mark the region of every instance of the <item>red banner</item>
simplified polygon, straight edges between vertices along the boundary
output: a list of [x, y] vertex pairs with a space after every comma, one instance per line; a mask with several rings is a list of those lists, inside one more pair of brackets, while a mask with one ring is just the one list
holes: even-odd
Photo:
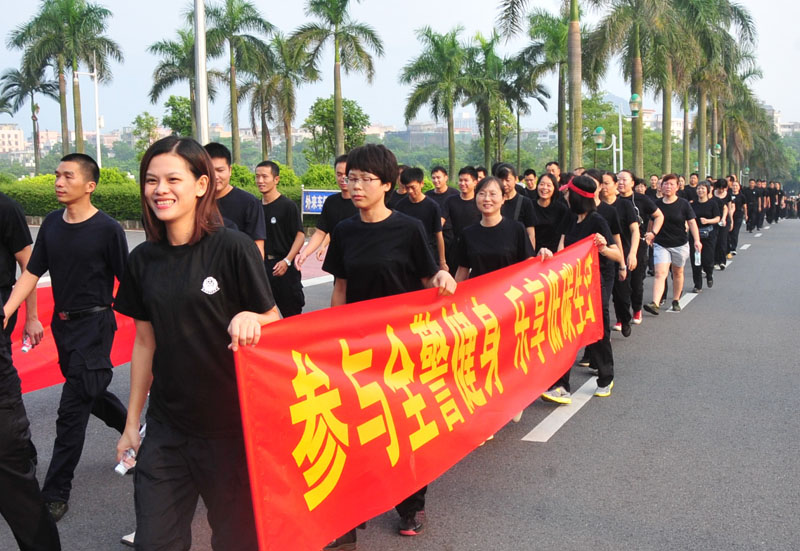
[[[20, 307], [16, 325], [12, 335], [12, 348], [14, 364], [20, 376], [23, 394], [62, 383], [64, 379], [59, 368], [57, 350], [50, 328], [54, 306], [51, 286], [37, 287], [37, 307], [39, 318], [44, 327], [45, 335], [41, 343], [26, 353], [21, 352], [26, 307], [25, 303]], [[116, 332], [111, 354], [111, 360], [114, 367], [130, 361], [136, 326], [131, 318], [115, 313], [118, 328]]]
[[395, 505], [442, 474], [531, 403], [571, 366], [580, 347], [602, 338], [602, 308], [597, 254], [590, 237], [544, 262], [536, 258], [460, 284], [454, 297], [440, 297], [432, 289], [323, 310], [283, 320], [265, 327], [258, 347], [242, 349], [236, 355], [240, 397], [260, 550], [318, 550], [338, 536]]

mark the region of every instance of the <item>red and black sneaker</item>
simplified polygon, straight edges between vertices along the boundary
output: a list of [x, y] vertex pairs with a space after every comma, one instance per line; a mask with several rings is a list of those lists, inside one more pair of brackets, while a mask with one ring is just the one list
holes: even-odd
[[399, 530], [399, 534], [405, 536], [415, 536], [420, 534], [424, 530], [425, 514], [424, 510], [408, 516], [406, 516], [401, 518]]

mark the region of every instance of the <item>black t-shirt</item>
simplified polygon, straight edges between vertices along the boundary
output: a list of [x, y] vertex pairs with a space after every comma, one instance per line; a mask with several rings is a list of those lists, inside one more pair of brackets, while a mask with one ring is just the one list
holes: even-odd
[[640, 228], [640, 238], [644, 238], [648, 226], [657, 208], [654, 202], [648, 197], [646, 195], [634, 192], [631, 196], [626, 197], [620, 196], [618, 198], [632, 202], [635, 211], [641, 219]]
[[536, 220], [535, 231], [537, 253], [541, 248], [546, 248], [553, 252], [557, 251], [561, 235], [563, 232], [565, 220], [569, 213], [569, 207], [565, 204], [556, 200], [554, 196], [547, 207], [542, 207], [537, 201], [533, 201], [534, 212]]
[[[612, 232], [605, 218], [596, 211], [586, 216], [582, 222], [578, 222], [577, 216], [573, 216], [565, 230], [564, 237], [564, 244], [565, 248], [585, 238], [597, 233], [601, 234], [605, 238], [608, 245], [614, 245], [615, 243], [613, 239]], [[616, 269], [616, 264], [603, 255], [599, 253], [600, 271], [613, 277], [614, 270]]]
[[645, 192], [645, 195], [650, 198], [652, 199], [650, 200], [656, 201], [657, 197], [657, 190], [651, 187], [648, 187]]
[[[506, 199], [501, 208], [501, 213], [503, 217], [522, 223], [525, 228], [535, 227], [537, 220], [533, 205], [530, 199], [518, 193], [510, 200]], [[520, 203], [519, 207], [516, 205]]]
[[721, 215], [721, 210], [717, 201], [711, 200], [707, 200], [704, 202], [700, 202], [699, 200], [691, 204], [697, 220], [698, 228], [714, 226], [714, 224], [700, 224], [700, 218], [711, 219]]
[[404, 194], [398, 193], [398, 189], [394, 189], [387, 200], [387, 207], [394, 209], [399, 202], [407, 197], [407, 193], [402, 193]]
[[759, 197], [759, 194], [756, 188], [751, 189], [750, 187], [742, 189], [742, 194], [745, 198], [748, 206], [757, 206], [757, 202]]
[[231, 340], [226, 329], [234, 316], [243, 311], [266, 312], [275, 305], [261, 257], [252, 240], [242, 233], [221, 228], [193, 245], [171, 246], [165, 242], [144, 242], [133, 250], [114, 305], [116, 310], [137, 320], [149, 321], [153, 327], [156, 343], [152, 367], [153, 375], [148, 415], [163, 423], [189, 434], [208, 438], [241, 434], [241, 420], [233, 354], [227, 347]]
[[465, 228], [481, 221], [481, 215], [474, 198], [469, 200], [463, 200], [459, 195], [449, 197], [444, 201], [444, 205], [442, 209], [442, 217], [451, 224], [454, 234], [457, 238], [462, 234]]
[[690, 204], [685, 199], [677, 198], [677, 200], [668, 204], [661, 199], [656, 202], [656, 206], [660, 209], [664, 216], [664, 222], [659, 232], [654, 241], [661, 246], [666, 248], [679, 247], [688, 242], [686, 230], [686, 222], [696, 218], [695, 214]]
[[335, 228], [322, 269], [340, 279], [347, 280], [346, 304], [423, 289], [422, 279], [434, 276], [439, 268], [425, 245], [425, 232], [420, 221], [393, 210], [391, 215], [382, 221], [374, 223], [363, 222], [358, 215], [343, 221]]
[[624, 254], [626, 258], [631, 249], [632, 239], [632, 234], [630, 226], [635, 223], [638, 225], [638, 218], [632, 202], [631, 202], [618, 197], [611, 206], [615, 208], [618, 217], [620, 229], [620, 237], [622, 242]]
[[33, 242], [21, 205], [6, 195], [0, 192], [0, 288], [8, 289], [14, 285], [16, 278], [16, 262], [15, 255]]
[[[724, 208], [731, 202], [731, 198], [730, 194], [725, 193], [727, 194], [723, 197], [719, 197], [715, 195], [712, 195], [711, 199], [717, 202], [719, 206], [720, 216], [725, 215]], [[730, 207], [727, 208], [730, 209]], [[726, 218], [727, 220], [727, 215]]]
[[697, 186], [691, 187], [693, 186], [687, 185], [684, 189], [685, 199], [690, 202], [694, 202], [698, 200]]
[[271, 256], [281, 259], [285, 258], [288, 254], [298, 233], [303, 231], [299, 210], [295, 202], [281, 194], [277, 199], [268, 204], [261, 204], [266, 227], [265, 256]]
[[538, 192], [536, 188], [532, 189], [528, 189], [527, 186], [519, 186], [517, 189], [518, 192], [527, 197], [535, 204], [538, 199]]
[[100, 210], [84, 222], [72, 224], [63, 220], [64, 208], [51, 213], [45, 218], [39, 231], [27, 269], [31, 273], [39, 277], [49, 270], [51, 278], [54, 301], [54, 314], [63, 311], [78, 311], [95, 307], [112, 305], [114, 278], [121, 279], [125, 270], [128, 254], [127, 242], [122, 227], [113, 219]]
[[731, 203], [735, 204], [735, 210], [733, 215], [735, 219], [739, 219], [743, 218], [744, 214], [744, 210], [745, 198], [742, 193], [736, 194], [730, 193]]
[[223, 217], [228, 219], [235, 223], [239, 231], [248, 235], [254, 240], [265, 240], [265, 225], [260, 201], [252, 194], [239, 188], [233, 187], [233, 189], [223, 197], [217, 200], [218, 207]]
[[358, 210], [349, 198], [347, 199], [343, 198], [341, 193], [336, 193], [326, 198], [320, 215], [317, 221], [316, 228], [325, 232], [331, 234], [338, 223], [357, 214]]
[[414, 203], [407, 197], [398, 203], [396, 210], [421, 221], [426, 234], [426, 242], [429, 246], [434, 257], [438, 259], [438, 251], [436, 234], [442, 231], [442, 215], [438, 204], [434, 201], [426, 197], [421, 202]]
[[470, 279], [508, 266], [534, 256], [534, 251], [527, 233], [521, 223], [503, 217], [497, 225], [490, 227], [483, 226], [479, 223], [472, 225], [465, 229], [458, 246], [457, 253], [458, 265], [470, 268]]
[[[613, 236], [621, 233], [619, 216], [617, 212], [616, 208], [601, 201], [596, 207], [596, 210], [606, 221]], [[610, 244], [614, 243], [612, 240]]]
[[[456, 196], [460, 196], [460, 192], [458, 190], [448, 186], [446, 190], [442, 193], [437, 193], [435, 189], [431, 189], [425, 193], [427, 197], [434, 200], [439, 206], [441, 211], [446, 200], [451, 197]], [[455, 236], [451, 222], [446, 219], [442, 229], [443, 231], [443, 238], [446, 244], [451, 243]]]

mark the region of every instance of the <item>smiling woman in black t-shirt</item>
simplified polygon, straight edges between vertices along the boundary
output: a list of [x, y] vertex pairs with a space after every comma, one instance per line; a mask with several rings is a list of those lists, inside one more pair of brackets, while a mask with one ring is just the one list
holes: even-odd
[[697, 218], [698, 229], [702, 245], [701, 257], [699, 265], [695, 260], [696, 254], [691, 255], [691, 259], [694, 287], [693, 292], [698, 293], [702, 290], [702, 276], [705, 271], [709, 288], [713, 286], [714, 261], [716, 238], [716, 228], [721, 218], [721, 211], [717, 202], [709, 198], [710, 190], [708, 183], [704, 181], [698, 184], [696, 188], [697, 198], [691, 205]]
[[[233, 351], [258, 342], [262, 325], [279, 319], [259, 251], [249, 236], [223, 228], [209, 183], [213, 172], [210, 158], [200, 144], [189, 138], [168, 137], [156, 142], [145, 152], [140, 169], [141, 201], [147, 241], [132, 251], [113, 308], [135, 320], [136, 337], [132, 354], [130, 396], [126, 426], [117, 446], [118, 461], [130, 448], [138, 453], [134, 482], [137, 520], [136, 546], [143, 549], [190, 548], [190, 527], [198, 497], [202, 493], [216, 546], [226, 549], [258, 549], [241, 424]], [[147, 437], [139, 443], [139, 422], [148, 392]]]

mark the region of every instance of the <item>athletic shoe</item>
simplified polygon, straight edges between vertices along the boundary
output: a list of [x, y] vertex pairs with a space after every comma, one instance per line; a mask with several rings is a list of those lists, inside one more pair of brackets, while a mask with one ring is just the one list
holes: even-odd
[[662, 296], [662, 297], [659, 303], [659, 306], [663, 306], [665, 304], [666, 300], [666, 296]]
[[673, 300], [672, 303], [672, 311], [676, 312], [680, 312], [681, 311], [681, 307], [679, 301], [677, 300]]
[[708, 288], [712, 288], [714, 283], [713, 277], [709, 276], [707, 276], [707, 284]]
[[577, 365], [583, 367], [590, 367], [591, 363], [589, 358], [588, 355], [584, 354], [584, 356], [578, 361]]
[[424, 511], [420, 511], [420, 512], [401, 518], [399, 530], [399, 534], [405, 536], [414, 536], [418, 535], [423, 531], [425, 515]]
[[513, 422], [517, 423], [521, 421], [521, 416], [522, 418], [523, 411], [520, 411], [519, 413], [515, 415], [512, 419]]
[[656, 273], [652, 270], [648, 269], [647, 271], [647, 275], [653, 277], [655, 274]]
[[696, 287], [691, 291], [695, 294], [698, 294], [703, 290], [697, 287]]
[[357, 543], [356, 529], [353, 529], [342, 536], [334, 540], [324, 547], [322, 551], [355, 551], [357, 547]]
[[630, 323], [626, 323], [621, 325], [621, 332], [623, 336], [627, 338], [631, 335], [632, 328]]
[[618, 323], [615, 323], [612, 329], [615, 331], [622, 331], [622, 323], [620, 322], [616, 322]]
[[642, 314], [641, 310], [640, 310], [633, 313], [632, 322], [633, 324], [640, 325], [642, 322]]
[[732, 259], [734, 254], [729, 252], [726, 256], [727, 259]]
[[46, 506], [51, 516], [55, 522], [59, 522], [67, 512], [69, 508], [68, 503], [61, 501], [54, 501], [50, 502], [46, 502]]
[[614, 384], [613, 380], [608, 386], [602, 387], [598, 387], [593, 396], [600, 397], [610, 397]]
[[126, 535], [125, 535], [121, 538], [120, 543], [126, 546], [130, 547], [134, 547], [134, 541], [136, 532], [135, 531], [131, 533]]
[[646, 304], [642, 307], [650, 313], [654, 315], [659, 315], [659, 305], [654, 302], [650, 302], [652, 303]]
[[722, 271], [724, 271], [726, 267], [726, 264], [720, 264], [719, 266], [719, 270]]
[[731, 253], [730, 254], [734, 256], [736, 256], [738, 254], [737, 251], [731, 251]]
[[559, 386], [559, 387], [553, 389], [545, 392], [541, 396], [544, 400], [560, 404], [572, 404], [571, 393], [567, 391], [563, 387]]

